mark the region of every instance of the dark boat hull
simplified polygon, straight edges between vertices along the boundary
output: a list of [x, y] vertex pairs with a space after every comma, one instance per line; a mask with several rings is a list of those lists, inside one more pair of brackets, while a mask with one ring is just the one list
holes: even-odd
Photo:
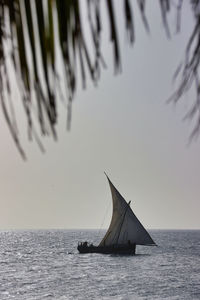
[[90, 245], [92, 246], [82, 245], [78, 245], [78, 247], [77, 248], [80, 253], [94, 253], [109, 254], [134, 255], [135, 253], [135, 251], [136, 245], [122, 245], [104, 246], [96, 246]]

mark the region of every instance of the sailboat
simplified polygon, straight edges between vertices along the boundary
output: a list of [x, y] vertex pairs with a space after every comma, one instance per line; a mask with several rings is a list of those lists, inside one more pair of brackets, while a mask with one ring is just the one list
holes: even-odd
[[130, 206], [130, 201], [127, 203], [126, 201], [112, 183], [107, 175], [105, 174], [108, 180], [111, 191], [112, 196], [113, 208], [112, 217], [110, 225], [105, 235], [99, 244], [100, 245], [95, 246], [86, 242], [79, 243], [77, 248], [80, 253], [92, 253], [115, 254], [135, 254], [136, 249], [136, 245], [157, 246], [149, 234], [137, 218], [133, 212]]

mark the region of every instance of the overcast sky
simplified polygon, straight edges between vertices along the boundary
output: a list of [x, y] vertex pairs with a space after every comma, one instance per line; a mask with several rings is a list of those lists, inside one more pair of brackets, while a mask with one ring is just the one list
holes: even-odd
[[0, 229], [31, 228], [105, 228], [109, 225], [112, 207], [111, 196], [107, 180], [103, 172], [106, 171], [113, 183], [127, 201], [131, 200], [131, 208], [146, 228], [168, 228], [187, 229], [200, 228], [199, 212], [200, 208], [200, 165], [199, 161], [200, 139], [187, 146], [192, 127], [189, 122], [181, 122], [194, 94], [190, 93], [184, 97], [178, 106], [167, 105], [166, 101], [172, 91], [172, 76], [184, 54], [185, 45], [191, 31], [193, 22], [190, 14], [184, 10], [181, 35], [175, 34], [175, 16], [171, 16], [172, 39], [168, 40], [163, 29], [160, 15], [159, 6], [155, 5], [156, 0], [147, 11], [151, 34], [147, 36], [137, 10], [135, 10], [136, 41], [133, 48], [128, 46], [121, 13], [122, 9], [119, 4], [115, 7], [120, 29], [120, 40], [123, 69], [122, 75], [114, 76], [112, 48], [108, 42], [109, 34], [106, 30], [106, 15], [103, 16], [105, 28], [103, 38], [103, 54], [109, 68], [102, 72], [100, 82], [96, 88], [89, 83], [87, 90], [78, 89], [74, 101], [71, 128], [70, 132], [66, 132], [66, 111], [60, 103], [59, 109], [58, 142], [54, 142], [51, 138], [45, 138], [44, 143], [46, 153], [42, 154], [36, 144], [27, 141], [26, 130], [21, 132], [22, 143], [29, 161], [24, 162], [17, 151], [1, 112], [0, 113], [1, 124], [0, 129], [1, 142], [0, 169]]

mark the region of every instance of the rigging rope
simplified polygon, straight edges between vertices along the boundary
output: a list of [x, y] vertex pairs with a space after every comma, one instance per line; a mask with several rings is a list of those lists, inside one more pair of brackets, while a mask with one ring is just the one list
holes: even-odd
[[106, 218], [108, 214], [108, 210], [110, 209], [111, 203], [112, 202], [110, 202], [107, 207], [102, 221], [98, 232], [97, 234], [96, 241], [99, 240], [100, 235], [100, 231], [101, 231], [104, 224]]

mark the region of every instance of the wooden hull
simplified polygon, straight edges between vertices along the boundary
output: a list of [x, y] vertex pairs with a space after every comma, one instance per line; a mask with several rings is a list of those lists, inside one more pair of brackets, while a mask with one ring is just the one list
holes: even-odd
[[93, 253], [110, 254], [127, 255], [134, 255], [135, 253], [135, 251], [136, 245], [122, 245], [104, 246], [96, 246], [90, 245], [92, 246], [83, 245], [79, 244], [77, 248], [80, 253]]

